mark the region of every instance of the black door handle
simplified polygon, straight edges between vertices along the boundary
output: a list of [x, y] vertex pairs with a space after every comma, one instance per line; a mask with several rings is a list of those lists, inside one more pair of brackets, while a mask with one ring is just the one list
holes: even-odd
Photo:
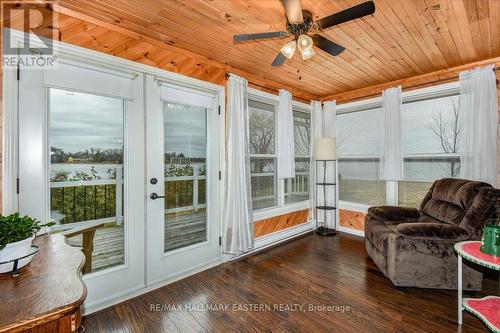
[[157, 193], [153, 192], [154, 193], [151, 193], [150, 197], [153, 201], [154, 200], [161, 198], [165, 198], [165, 196], [159, 196]]

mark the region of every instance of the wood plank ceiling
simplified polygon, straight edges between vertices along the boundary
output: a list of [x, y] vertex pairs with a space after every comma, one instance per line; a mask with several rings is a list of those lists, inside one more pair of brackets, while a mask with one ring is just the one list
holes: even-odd
[[[332, 57], [318, 49], [316, 55], [311, 60], [301, 61], [298, 54], [279, 69], [270, 65], [280, 48], [289, 39], [277, 39], [236, 44], [232, 40], [233, 34], [283, 30], [285, 25], [284, 13], [279, 0], [253, 0], [245, 1], [223, 0], [114, 0], [59, 0], [61, 13], [81, 14], [124, 29], [138, 35], [181, 48], [228, 66], [248, 72], [258, 77], [296, 88], [314, 96], [327, 96], [448, 68], [484, 59], [500, 56], [500, 0], [375, 0], [376, 10], [374, 15], [346, 23], [323, 31], [323, 35], [344, 46], [347, 50], [337, 57]], [[315, 18], [320, 18], [361, 2], [354, 0], [301, 0], [302, 7], [311, 11]], [[117, 40], [113, 42], [116, 48], [123, 47], [123, 41]]]

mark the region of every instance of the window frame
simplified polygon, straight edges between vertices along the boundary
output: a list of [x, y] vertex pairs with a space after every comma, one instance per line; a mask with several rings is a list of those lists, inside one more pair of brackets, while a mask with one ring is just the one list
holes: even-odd
[[[278, 179], [276, 175], [276, 199], [277, 204], [274, 206], [254, 210], [253, 213], [255, 222], [263, 219], [269, 218], [288, 213], [309, 208], [309, 200], [300, 201], [291, 203], [285, 204], [285, 179]], [[276, 132], [277, 126], [277, 120], [276, 113], [279, 101], [279, 96], [249, 87], [248, 90], [248, 100], [253, 100], [274, 105], [275, 119], [274, 127]], [[292, 110], [307, 113], [310, 117], [311, 111], [311, 105], [293, 100], [292, 101]], [[275, 159], [275, 176], [276, 174], [278, 165], [276, 147], [277, 149], [277, 137], [275, 134], [275, 149], [274, 154], [250, 154], [250, 157], [266, 157]]]
[[[296, 105], [292, 105], [293, 121], [295, 122], [295, 113], [301, 113], [309, 116], [309, 131], [312, 125], [311, 120], [310, 106], [308, 109], [303, 108], [303, 106]], [[287, 181], [290, 187], [295, 179], [289, 178], [283, 181], [283, 199], [284, 205], [291, 205], [298, 202], [309, 202], [311, 194], [310, 191], [310, 185], [309, 188], [309, 196], [308, 200], [294, 201], [286, 203], [285, 181]], [[311, 142], [309, 142], [309, 156], [303, 155], [297, 155], [295, 150], [294, 159], [297, 164], [297, 159], [304, 159], [309, 158], [309, 165], [311, 161], [311, 155], [310, 155], [312, 147], [311, 146]], [[295, 140], [295, 123], [294, 124], [294, 142]], [[311, 165], [308, 167], [311, 168]]]
[[[459, 81], [453, 81], [453, 82], [426, 87], [402, 92], [402, 103], [403, 105], [408, 103], [456, 95], [460, 95], [460, 88]], [[367, 99], [339, 104], [336, 111], [337, 115], [354, 112], [358, 112], [375, 108], [382, 107], [382, 94], [375, 97]], [[398, 199], [399, 187], [398, 181], [386, 181], [386, 205], [399, 205]], [[359, 203], [339, 200], [339, 208], [344, 209], [362, 212], [366, 213], [370, 205]], [[402, 154], [402, 159], [414, 157], [416, 154]], [[417, 154], [421, 157], [430, 157], [437, 154]], [[457, 154], [438, 154], [450, 157], [459, 155]], [[367, 156], [361, 155], [361, 157], [369, 157]]]

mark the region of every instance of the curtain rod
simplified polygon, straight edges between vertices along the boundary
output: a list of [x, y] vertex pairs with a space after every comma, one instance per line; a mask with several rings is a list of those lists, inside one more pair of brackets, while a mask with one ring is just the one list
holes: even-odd
[[[431, 84], [431, 83], [443, 81], [452, 79], [452, 77], [445, 79], [439, 79], [439, 75], [438, 74], [438, 79], [433, 81], [429, 81], [429, 82], [416, 85], [409, 87], [410, 88], [416, 88], [427, 85]], [[250, 81], [248, 82], [252, 84], [259, 87], [273, 91], [278, 91], [278, 89], [274, 88], [267, 87]], [[226, 80], [228, 80], [231, 73], [227, 72], [224, 74]], [[492, 71], [500, 71], [500, 66], [495, 66]], [[357, 99], [363, 99], [367, 97], [373, 96], [378, 94], [374, 94], [372, 95], [368, 95]], [[496, 83], [499, 84], [499, 80], [496, 80]]]
[[[267, 86], [263, 85], [250, 81], [247, 78], [248, 83], [255, 86], [265, 89], [270, 90], [268, 91], [278, 92], [280, 88], [274, 88]], [[226, 71], [225, 76], [226, 81], [229, 79], [230, 73]], [[300, 99], [302, 100], [306, 100], [306, 99], [296, 96], [295, 97]], [[293, 96], [293, 93], [292, 94]]]

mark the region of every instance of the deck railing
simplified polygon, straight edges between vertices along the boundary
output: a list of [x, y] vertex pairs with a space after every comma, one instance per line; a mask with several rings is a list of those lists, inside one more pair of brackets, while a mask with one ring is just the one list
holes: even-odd
[[[124, 194], [122, 171], [118, 167], [115, 179], [104, 179], [76, 181], [50, 182], [51, 212], [53, 220], [63, 225], [71, 223], [71, 228], [78, 225], [74, 223], [102, 220], [114, 220], [119, 226], [123, 221], [123, 203]], [[199, 168], [195, 167], [191, 176], [175, 176], [165, 177], [165, 191], [166, 195], [165, 206], [165, 213], [174, 213], [186, 211], [196, 211], [206, 208], [206, 174], [200, 174]], [[286, 196], [305, 195], [309, 192], [308, 172], [297, 172], [295, 181], [287, 180]], [[273, 174], [262, 173], [264, 174], [252, 174], [252, 178], [257, 177], [273, 177], [272, 183], [265, 187], [261, 187], [253, 192], [254, 200], [268, 200], [274, 198], [276, 191], [276, 183]]]
[[110, 218], [114, 218], [119, 226], [123, 221], [123, 179], [121, 169], [118, 167], [115, 179], [103, 179], [76, 181], [50, 182], [50, 207], [52, 218], [57, 223], [63, 224], [87, 221], [92, 221]]
[[[116, 178], [112, 179], [54, 182], [50, 182], [51, 194], [51, 216], [54, 221], [63, 224], [71, 223], [71, 227], [79, 225], [75, 223], [107, 219], [116, 221], [119, 226], [123, 220], [123, 180], [121, 172], [117, 170]], [[206, 195], [205, 191], [206, 175], [200, 173], [198, 168], [193, 168], [193, 176], [177, 176], [165, 177], [165, 190], [166, 194], [165, 207], [166, 214], [184, 211], [197, 211], [206, 207]]]

